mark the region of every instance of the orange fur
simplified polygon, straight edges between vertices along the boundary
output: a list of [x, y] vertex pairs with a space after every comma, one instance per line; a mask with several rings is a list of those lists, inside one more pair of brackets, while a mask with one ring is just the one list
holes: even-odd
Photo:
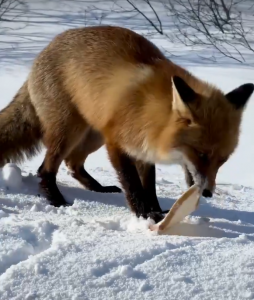
[[[42, 140], [47, 149], [46, 157], [39, 173], [42, 177], [52, 173], [56, 174], [60, 163], [64, 160], [82, 183], [79, 170], [88, 155], [106, 143], [109, 149], [116, 149], [128, 155], [135, 161], [140, 160], [143, 164], [168, 163], [178, 163], [187, 169], [187, 177], [191, 174], [194, 181], [206, 180], [208, 189], [214, 188], [217, 171], [233, 152], [237, 146], [242, 113], [245, 103], [239, 107], [232, 104], [235, 99], [229, 101], [221, 90], [197, 78], [181, 67], [168, 60], [155, 45], [140, 35], [130, 30], [118, 27], [106, 26], [98, 26], [68, 30], [58, 35], [36, 58], [29, 75], [26, 87], [26, 102], [36, 110], [33, 114], [38, 122], [35, 126], [39, 132], [36, 137]], [[0, 154], [0, 163], [16, 157], [10, 150]], [[246, 103], [253, 91], [249, 84], [242, 94]], [[17, 135], [15, 129], [10, 128], [14, 145]], [[30, 144], [20, 149], [25, 151], [30, 149]], [[5, 148], [0, 138], [1, 149]], [[3, 131], [0, 121], [0, 134]], [[188, 89], [193, 96], [188, 96]], [[19, 105], [16, 101], [13, 105]]]

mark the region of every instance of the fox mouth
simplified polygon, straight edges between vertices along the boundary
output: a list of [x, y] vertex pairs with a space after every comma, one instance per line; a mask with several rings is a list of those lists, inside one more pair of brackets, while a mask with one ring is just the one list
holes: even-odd
[[161, 160], [159, 161], [161, 162], [165, 162], [168, 164], [177, 164], [188, 170], [192, 178], [193, 184], [197, 184], [200, 188], [201, 189], [203, 189], [206, 181], [206, 177], [199, 172], [195, 166], [188, 157], [184, 150], [176, 147], [172, 150], [171, 150], [167, 159]]
[[192, 177], [193, 181], [193, 183], [198, 185], [199, 187], [203, 189], [204, 185], [205, 187], [206, 178], [202, 175], [196, 170], [195, 166], [188, 161], [185, 164], [186, 169], [188, 170]]

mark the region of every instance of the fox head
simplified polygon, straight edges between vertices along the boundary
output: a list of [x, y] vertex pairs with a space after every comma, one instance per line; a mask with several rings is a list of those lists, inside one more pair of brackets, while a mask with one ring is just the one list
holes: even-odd
[[252, 94], [254, 89], [254, 85], [250, 83], [244, 84], [226, 94], [213, 87], [207, 86], [207, 91], [203, 91], [200, 94], [195, 91], [180, 77], [174, 76], [172, 79], [172, 116], [166, 129], [162, 132], [161, 137], [164, 141], [164, 157], [169, 156], [167, 160], [171, 160], [170, 156], [174, 156], [172, 160], [176, 163], [182, 165], [185, 170], [188, 186], [198, 182], [203, 188], [203, 195], [207, 197], [211, 197], [215, 186], [215, 181], [218, 170], [229, 158], [236, 148], [238, 144], [242, 114], [248, 100]]

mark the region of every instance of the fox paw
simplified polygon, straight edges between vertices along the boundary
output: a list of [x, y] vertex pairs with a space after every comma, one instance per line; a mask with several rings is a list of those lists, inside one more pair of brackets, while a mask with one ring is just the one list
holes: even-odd
[[160, 212], [150, 212], [149, 214], [148, 212], [148, 217], [149, 217], [155, 221], [155, 223], [157, 223], [164, 219], [164, 215]]
[[59, 190], [56, 184], [48, 179], [49, 178], [43, 178], [40, 183], [40, 189], [41, 191], [49, 202], [50, 204], [51, 205], [56, 207], [67, 206], [69, 205]]
[[100, 192], [103, 193], [122, 193], [122, 191], [119, 187], [115, 186], [106, 186], [102, 187]]
[[156, 223], [160, 222], [163, 218], [164, 220], [164, 214], [163, 216], [162, 212], [155, 212], [151, 211], [153, 212], [144, 213], [137, 215], [140, 216], [141, 216], [146, 219], [151, 218]]

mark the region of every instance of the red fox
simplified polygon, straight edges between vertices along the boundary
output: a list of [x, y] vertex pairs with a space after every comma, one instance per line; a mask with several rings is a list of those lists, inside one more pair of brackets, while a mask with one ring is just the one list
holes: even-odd
[[115, 169], [131, 210], [138, 216], [151, 217], [157, 222], [162, 218], [162, 211], [157, 198], [155, 184], [155, 163], [180, 164], [184, 169], [188, 185], [195, 183], [203, 185], [203, 196], [212, 196], [218, 170], [228, 159], [237, 147], [243, 110], [254, 89], [254, 85], [250, 83], [244, 84], [226, 94], [217, 88], [197, 78], [183, 68], [168, 60], [156, 46], [144, 37], [128, 29], [112, 26], [95, 26], [68, 30], [56, 36], [36, 58], [27, 79], [12, 101], [0, 114], [0, 167], [9, 161], [19, 162], [36, 154], [42, 143], [47, 150], [43, 163], [38, 170], [38, 175], [41, 179], [40, 185], [45, 195], [52, 205], [59, 206], [67, 204], [56, 183], [56, 176], [60, 164], [64, 161], [76, 179], [89, 190], [104, 193], [118, 193], [122, 190], [115, 186], [103, 186], [87, 173], [84, 167], [86, 157], [105, 144], [111, 163]]

